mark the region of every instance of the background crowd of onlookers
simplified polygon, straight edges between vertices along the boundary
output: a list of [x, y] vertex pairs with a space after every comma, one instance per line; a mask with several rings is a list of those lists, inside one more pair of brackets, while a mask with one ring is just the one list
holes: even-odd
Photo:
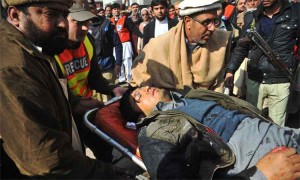
[[[177, 5], [171, 5], [170, 2], [159, 0], [154, 0], [151, 5], [141, 9], [139, 3], [133, 3], [127, 7], [123, 4], [114, 3], [112, 4], [108, 4], [102, 8], [97, 8], [96, 3], [92, 0], [84, 3], [88, 3], [90, 10], [98, 16], [96, 19], [104, 18], [110, 21], [112, 28], [118, 35], [123, 47], [122, 54], [122, 63], [120, 68], [120, 72], [116, 71], [114, 80], [117, 82], [130, 82], [131, 76], [131, 70], [132, 62], [138, 54], [142, 51], [143, 47], [147, 44], [150, 39], [162, 34], [166, 32], [171, 28], [175, 26], [180, 18], [178, 14], [178, 5], [180, 2], [175, 3]], [[113, 56], [117, 60], [118, 56], [116, 51]], [[144, 29], [147, 24], [149, 24], [148, 28]], [[104, 41], [101, 46], [106, 46]], [[95, 31], [94, 27], [90, 32]], [[157, 20], [157, 24], [153, 24], [156, 22], [155, 19]], [[175, 11], [175, 7], [177, 7], [177, 11]]]

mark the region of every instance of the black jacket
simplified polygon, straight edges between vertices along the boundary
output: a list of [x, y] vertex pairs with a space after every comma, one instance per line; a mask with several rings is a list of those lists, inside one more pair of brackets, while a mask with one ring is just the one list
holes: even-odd
[[[155, 34], [155, 17], [151, 22], [144, 27], [144, 33], [143, 42], [143, 46], [144, 46], [148, 43], [151, 38], [154, 38]], [[173, 27], [177, 25], [178, 21], [173, 19], [168, 18], [168, 28], [169, 30]]]
[[279, 83], [284, 83], [288, 82], [283, 73], [281, 72], [270, 63], [265, 55], [261, 52], [257, 46], [252, 43], [242, 43], [247, 31], [251, 26], [253, 18], [255, 18], [255, 26], [256, 30], [267, 42], [274, 51], [281, 57], [284, 62], [290, 69], [294, 69], [296, 66], [296, 57], [292, 52], [294, 47], [297, 42], [297, 36], [299, 36], [296, 31], [299, 31], [299, 21], [298, 19], [300, 15], [295, 6], [292, 7], [288, 1], [282, 0], [282, 7], [273, 25], [272, 31], [270, 36], [265, 35], [262, 31], [260, 24], [260, 20], [263, 16], [263, 7], [261, 4], [256, 10], [244, 17], [244, 22], [245, 24], [241, 33], [240, 39], [238, 40], [237, 45], [233, 51], [230, 61], [227, 68], [227, 72], [234, 72], [237, 70], [244, 59], [248, 55], [249, 60], [248, 63], [248, 77], [252, 80], [262, 83], [270, 84]]
[[95, 46], [97, 58], [99, 59], [103, 57], [108, 57], [113, 56], [113, 51], [115, 46], [115, 50], [116, 58], [115, 60], [117, 65], [121, 65], [122, 63], [123, 49], [122, 44], [118, 35], [110, 21], [100, 16], [98, 16], [93, 22], [90, 26], [89, 31], [90, 34], [94, 37], [95, 41]]

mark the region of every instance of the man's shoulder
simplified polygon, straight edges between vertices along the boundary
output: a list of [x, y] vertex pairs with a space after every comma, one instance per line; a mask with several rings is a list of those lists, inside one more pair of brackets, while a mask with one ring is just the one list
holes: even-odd
[[170, 31], [168, 31], [168, 32], [159, 36], [155, 38], [151, 38], [148, 43], [146, 47], [145, 45], [145, 49], [148, 45], [148, 48], [150, 45], [152, 49], [156, 49], [160, 51], [161, 50], [167, 48], [165, 47], [169, 47], [170, 39], [171, 41], [170, 36]]
[[290, 6], [292, 7], [292, 11], [296, 12], [294, 13], [296, 17], [297, 16], [299, 19], [300, 17], [299, 18], [300, 15], [300, 3], [294, 3]]
[[0, 51], [1, 53], [0, 70], [10, 67], [24, 66], [25, 63], [24, 60], [26, 57], [25, 53], [33, 50], [32, 45], [28, 43], [20, 32], [6, 22], [7, 23], [1, 23], [0, 28], [1, 26], [0, 32], [1, 34], [0, 41], [2, 45]]
[[155, 19], [151, 20], [144, 28], [144, 32], [145, 31], [151, 30], [149, 29], [153, 26], [155, 26]]
[[[17, 44], [12, 42], [6, 41], [2, 38], [0, 38], [1, 43], [5, 44], [5, 46], [2, 46], [0, 50], [1, 52], [0, 70], [7, 69], [5, 68], [10, 68], [24, 66], [25, 52], [26, 51], [23, 51], [22, 47]], [[3, 35], [4, 34], [0, 35], [3, 36]]]
[[[86, 39], [90, 41], [89, 42], [93, 45], [94, 45], [95, 39], [92, 35], [93, 34], [87, 33], [86, 38], [88, 38]], [[86, 44], [85, 45], [86, 47]]]
[[111, 21], [105, 18], [104, 17], [102, 23], [106, 25], [111, 25], [112, 26], [113, 25]]
[[131, 18], [127, 16], [122, 16], [118, 21], [122, 19], [123, 19], [125, 23], [133, 23]]
[[244, 21], [252, 21], [253, 17], [254, 19], [254, 14], [256, 13], [256, 9], [251, 9], [253, 10], [248, 10], [244, 15]]

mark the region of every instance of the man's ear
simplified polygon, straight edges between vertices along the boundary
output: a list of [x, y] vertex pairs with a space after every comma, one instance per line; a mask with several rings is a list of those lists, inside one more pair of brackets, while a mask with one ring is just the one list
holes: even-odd
[[186, 16], [185, 16], [183, 20], [184, 22], [185, 28], [189, 30], [190, 30], [191, 26], [191, 23], [192, 19], [190, 17]]
[[7, 13], [7, 21], [9, 22], [16, 27], [19, 27], [20, 21], [21, 11], [19, 11], [16, 7], [12, 6], [10, 6], [9, 8], [8, 6]]

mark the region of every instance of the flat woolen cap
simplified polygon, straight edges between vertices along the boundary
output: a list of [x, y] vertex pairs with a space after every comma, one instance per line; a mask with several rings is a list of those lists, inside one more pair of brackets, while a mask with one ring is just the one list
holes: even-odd
[[70, 16], [77, 21], [82, 22], [82, 21], [86, 21], [95, 17], [98, 17], [92, 13], [84, 8], [82, 4], [78, 3], [74, 3], [72, 7], [68, 10], [70, 11], [69, 16]]
[[71, 7], [73, 3], [73, 0], [1, 0], [2, 7], [7, 8], [5, 7], [11, 6], [15, 6], [28, 4], [33, 3], [52, 2], [62, 4], [68, 6], [66, 7]]
[[222, 8], [221, 1], [222, 0], [184, 0], [184, 1], [180, 3], [178, 7], [179, 7], [180, 11], [179, 12], [180, 16], [187, 16], [195, 13], [199, 13], [204, 11], [208, 11], [209, 10]]

